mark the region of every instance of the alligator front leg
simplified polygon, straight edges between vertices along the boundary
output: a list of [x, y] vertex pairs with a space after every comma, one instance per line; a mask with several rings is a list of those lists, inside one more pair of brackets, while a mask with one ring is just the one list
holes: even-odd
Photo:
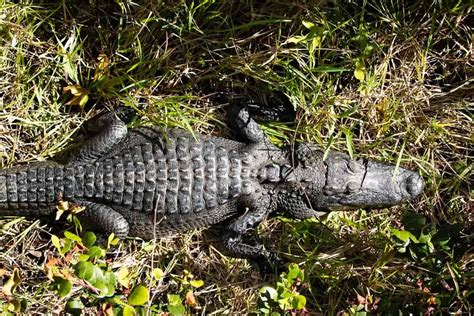
[[277, 255], [267, 250], [264, 245], [248, 235], [250, 231], [254, 229], [257, 225], [265, 219], [271, 211], [270, 204], [267, 198], [262, 198], [253, 210], [249, 211], [236, 219], [224, 229], [223, 243], [225, 247], [232, 256], [254, 260], [262, 270], [268, 270], [268, 267], [278, 264], [279, 260]]
[[264, 133], [261, 129], [257, 123], [251, 116], [246, 106], [240, 108], [238, 104], [234, 104], [230, 106], [227, 114], [229, 121], [229, 123], [232, 127], [235, 133], [246, 142], [251, 143], [259, 143], [265, 141], [266, 137]]
[[92, 230], [97, 231], [107, 236], [112, 233], [121, 240], [127, 237], [129, 232], [129, 224], [123, 216], [112, 208], [108, 206], [88, 201], [77, 201], [77, 203], [85, 207], [86, 209], [78, 214], [81, 223]]
[[234, 100], [229, 107], [227, 114], [229, 124], [233, 129], [236, 134], [246, 142], [251, 143], [259, 143], [267, 141], [266, 136], [257, 123], [256, 120], [264, 122], [275, 121], [295, 121], [295, 112], [290, 102], [289, 102], [284, 95], [283, 98], [274, 98], [270, 97], [265, 106], [251, 99]]
[[124, 139], [127, 134], [127, 127], [125, 122], [130, 120], [132, 110], [124, 107], [122, 107], [116, 111], [107, 113], [104, 115], [97, 118], [93, 118], [90, 122], [86, 123], [87, 129], [97, 134], [86, 141], [79, 150], [69, 161], [69, 163], [91, 163], [95, 161], [111, 150], [114, 146]]

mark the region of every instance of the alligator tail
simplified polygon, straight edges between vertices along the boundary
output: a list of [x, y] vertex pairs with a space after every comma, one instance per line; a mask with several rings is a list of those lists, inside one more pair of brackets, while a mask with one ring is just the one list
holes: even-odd
[[50, 214], [54, 211], [54, 206], [61, 200], [65, 185], [64, 170], [64, 166], [49, 162], [41, 162], [39, 163], [14, 167], [0, 170], [0, 216], [8, 215], [32, 217], [38, 217]]

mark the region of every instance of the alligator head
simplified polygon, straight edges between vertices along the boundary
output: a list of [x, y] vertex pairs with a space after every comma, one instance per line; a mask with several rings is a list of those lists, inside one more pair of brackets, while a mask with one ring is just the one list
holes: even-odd
[[[348, 155], [338, 152], [329, 152], [327, 158], [323, 159], [324, 153], [319, 147], [309, 144], [301, 144], [296, 151], [296, 159], [293, 171], [295, 183], [299, 185], [304, 194], [307, 206], [314, 211], [327, 211], [363, 208], [367, 209], [387, 207], [413, 200], [420, 195], [424, 187], [424, 181], [417, 173], [400, 167], [396, 167], [365, 159], [351, 159]], [[326, 171], [322, 177], [322, 170]]]

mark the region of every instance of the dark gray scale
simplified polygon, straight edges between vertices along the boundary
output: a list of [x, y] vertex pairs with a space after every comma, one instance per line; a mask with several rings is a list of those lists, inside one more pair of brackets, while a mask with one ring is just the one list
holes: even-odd
[[103, 176], [104, 193], [103, 198], [108, 201], [112, 200], [113, 196], [114, 185], [113, 168], [112, 160], [111, 159], [107, 159], [102, 163], [104, 163]]
[[[19, 171], [17, 174], [17, 182], [18, 198], [18, 202], [27, 204], [28, 199], [27, 192], [27, 172], [25, 171]], [[27, 205], [23, 205], [25, 206], [20, 206], [23, 208], [27, 207]], [[1, 187], [1, 182], [0, 185]]]
[[167, 140], [166, 155], [167, 175], [168, 175], [167, 179], [168, 183], [166, 193], [166, 213], [173, 214], [178, 212], [177, 198], [179, 186], [179, 178], [178, 163], [176, 155], [176, 141], [172, 136]]
[[241, 176], [242, 180], [242, 192], [243, 194], [248, 195], [252, 193], [251, 189], [252, 187], [250, 178], [251, 176], [251, 165], [247, 163], [242, 162]]
[[2, 175], [0, 175], [0, 203], [4, 203], [7, 202], [7, 195], [6, 176]]
[[190, 157], [189, 146], [189, 137], [179, 136], [177, 139], [176, 150], [176, 154], [178, 162], [179, 175], [180, 175], [179, 181], [178, 202], [178, 206], [180, 213], [186, 214], [190, 212], [192, 207], [191, 202], [191, 185], [192, 187], [191, 178], [190, 162], [189, 155]]
[[278, 164], [272, 163], [258, 169], [258, 178], [259, 182], [264, 183], [270, 182], [271, 183], [275, 183], [281, 180], [282, 179], [281, 174], [280, 166]]
[[[46, 202], [45, 175], [45, 167], [38, 167], [37, 170], [37, 182], [38, 186], [37, 191], [37, 198], [39, 203], [44, 205]], [[83, 173], [82, 176], [82, 182], [78, 183], [81, 184], [83, 185]], [[79, 190], [83, 188], [79, 186]], [[78, 191], [83, 193], [83, 191], [84, 190], [80, 191]]]
[[17, 184], [16, 179], [16, 174], [14, 173], [9, 173], [7, 176], [7, 184], [6, 182], [7, 190], [7, 196], [9, 207], [16, 209], [18, 208]]
[[203, 154], [205, 164], [204, 171], [204, 177], [205, 181], [204, 188], [204, 196], [205, 204], [207, 209], [211, 209], [217, 206], [217, 201], [216, 168], [216, 148], [214, 142], [210, 140], [206, 140], [204, 143], [204, 147]]
[[115, 156], [112, 158], [113, 172], [114, 186], [113, 190], [112, 199], [115, 204], [119, 205], [123, 203], [124, 191], [125, 184], [123, 183], [125, 182], [124, 175], [124, 167], [121, 156]]
[[28, 200], [30, 207], [35, 207], [37, 206], [36, 201], [37, 203], [36, 184], [36, 169], [34, 168], [29, 168], [27, 171], [27, 186], [28, 184], [27, 194]]
[[62, 197], [64, 189], [64, 178], [63, 180], [64, 175], [64, 171], [62, 166], [56, 166], [54, 169], [54, 184], [55, 182], [54, 189], [54, 194], [55, 198], [58, 198]]
[[166, 192], [167, 184], [167, 171], [166, 158], [163, 151], [161, 146], [157, 144], [153, 144], [153, 149], [154, 159], [156, 171], [156, 185], [155, 190], [154, 209], [158, 212], [164, 213], [165, 211]]
[[131, 155], [128, 151], [123, 156], [123, 164], [124, 172], [122, 176], [120, 181], [124, 181], [123, 198], [122, 205], [126, 206], [131, 208], [133, 204], [133, 197], [135, 182], [135, 173], [133, 160]]
[[103, 162], [96, 162], [95, 165], [95, 178], [94, 182], [95, 192], [95, 197], [98, 198], [103, 198], [104, 194], [104, 165], [105, 161]]
[[94, 196], [95, 169], [95, 166], [92, 164], [88, 164], [84, 165], [84, 196], [89, 198]]
[[192, 193], [192, 197], [193, 211], [197, 213], [201, 211], [205, 208], [204, 193], [204, 163], [202, 155], [203, 153], [203, 145], [204, 143], [201, 139], [197, 140], [191, 139], [190, 149], [191, 163], [193, 178]]
[[145, 165], [145, 185], [143, 195], [143, 210], [146, 212], [151, 212], [154, 206], [153, 201], [154, 203], [155, 182], [156, 176], [156, 170], [155, 163], [153, 155], [153, 148], [150, 143], [146, 143], [142, 145], [142, 154]]
[[54, 194], [54, 168], [56, 168], [52, 165], [45, 167], [45, 174], [46, 194], [46, 202], [48, 203], [52, 203], [56, 200]]
[[228, 183], [229, 173], [229, 160], [227, 154], [227, 149], [220, 147], [217, 148], [216, 157], [217, 167], [216, 171], [217, 177], [217, 198], [219, 204], [223, 204], [227, 202], [229, 195], [229, 187]]
[[[74, 171], [75, 168], [72, 166], [66, 166], [64, 170], [64, 197], [63, 197], [66, 201], [66, 199], [74, 197], [74, 186], [75, 182]], [[29, 169], [28, 172], [28, 180], [32, 180], [32, 178], [30, 175], [30, 171]], [[34, 192], [34, 201], [36, 201], [36, 192]], [[35, 172], [35, 183], [36, 181], [36, 169]], [[34, 170], [33, 167], [31, 170]], [[30, 196], [29, 194], [29, 198], [30, 200]], [[29, 190], [31, 187], [30, 185]]]
[[240, 194], [241, 184], [241, 168], [242, 166], [239, 154], [236, 150], [231, 150], [229, 153], [230, 166], [229, 177], [229, 197], [232, 198], [236, 197]]
[[135, 168], [135, 180], [133, 200], [133, 210], [142, 210], [143, 206], [143, 195], [145, 184], [145, 166], [143, 160], [141, 146], [134, 146], [132, 153], [132, 158]]
[[[84, 195], [84, 166], [82, 165], [77, 165], [74, 170], [75, 187], [74, 188], [76, 197], [83, 197]], [[40, 182], [42, 178], [42, 176], [40, 176], [40, 169], [38, 169], [38, 182]], [[38, 202], [41, 202], [40, 192], [38, 192]]]

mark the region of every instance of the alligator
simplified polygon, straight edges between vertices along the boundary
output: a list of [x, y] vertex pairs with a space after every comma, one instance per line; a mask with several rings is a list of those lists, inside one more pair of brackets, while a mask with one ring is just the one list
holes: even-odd
[[84, 207], [77, 215], [83, 224], [93, 230], [105, 234], [113, 233], [119, 238], [133, 236], [150, 239], [223, 223], [222, 244], [231, 256], [266, 261], [276, 260], [277, 256], [268, 250], [256, 238], [248, 238], [253, 229], [271, 214], [278, 212], [290, 218], [303, 219], [318, 217], [324, 212], [363, 208], [369, 209], [387, 207], [413, 200], [423, 191], [424, 181], [416, 172], [366, 159], [352, 159], [344, 153], [333, 151], [326, 152], [317, 145], [303, 142], [281, 149], [271, 144], [245, 107], [234, 110], [232, 124], [245, 142], [213, 136], [200, 135], [177, 129], [166, 130], [153, 127], [126, 128], [131, 116], [129, 110], [110, 112], [95, 120], [93, 133], [64, 165], [49, 161], [0, 169], [0, 216], [53, 217], [59, 201], [68, 201]]

